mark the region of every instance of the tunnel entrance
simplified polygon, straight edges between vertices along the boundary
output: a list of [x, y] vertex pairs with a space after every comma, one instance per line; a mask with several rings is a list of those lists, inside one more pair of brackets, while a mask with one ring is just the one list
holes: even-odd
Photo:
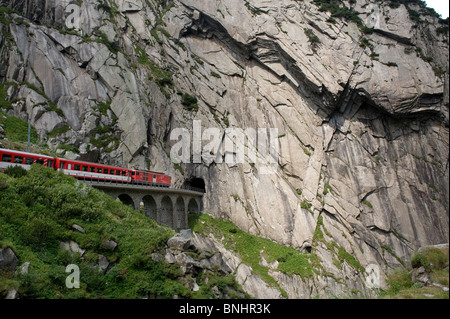
[[200, 178], [191, 178], [193, 179], [186, 180], [184, 184], [186, 186], [194, 188], [199, 190], [203, 192], [204, 193], [206, 193], [206, 188], [204, 179]]

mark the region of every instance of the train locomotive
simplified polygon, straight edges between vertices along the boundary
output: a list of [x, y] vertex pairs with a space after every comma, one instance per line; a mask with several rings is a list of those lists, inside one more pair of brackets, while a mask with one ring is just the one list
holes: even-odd
[[38, 164], [62, 172], [67, 175], [74, 177], [78, 179], [135, 184], [164, 187], [171, 187], [171, 177], [164, 174], [141, 170], [126, 169], [112, 166], [54, 157], [40, 154], [36, 154], [0, 148], [0, 171], [4, 171], [11, 166], [19, 166], [27, 170], [29, 170], [33, 164]]

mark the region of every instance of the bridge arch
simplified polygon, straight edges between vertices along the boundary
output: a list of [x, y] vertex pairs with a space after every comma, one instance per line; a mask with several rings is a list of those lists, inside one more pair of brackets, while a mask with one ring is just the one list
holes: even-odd
[[174, 206], [170, 197], [168, 196], [164, 196], [161, 200], [160, 218], [160, 222], [161, 224], [169, 227], [173, 227], [174, 225], [173, 220], [173, 216]]
[[155, 220], [157, 220], [157, 210], [158, 206], [156, 200], [151, 195], [147, 195], [143, 197], [142, 201], [144, 205], [144, 211], [145, 215]]
[[175, 218], [174, 222], [175, 229], [184, 228], [186, 227], [186, 210], [185, 201], [181, 195], [176, 198], [174, 212], [175, 214]]
[[191, 198], [188, 204], [188, 213], [192, 213], [199, 214], [200, 212], [200, 208], [199, 204], [195, 198]]
[[131, 196], [127, 194], [122, 194], [118, 196], [118, 199], [125, 205], [132, 207], [134, 210], [135, 208], [135, 204]]

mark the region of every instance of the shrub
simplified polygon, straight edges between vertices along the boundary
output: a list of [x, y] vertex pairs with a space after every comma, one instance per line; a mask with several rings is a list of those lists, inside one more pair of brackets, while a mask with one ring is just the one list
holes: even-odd
[[185, 93], [183, 94], [182, 95], [182, 102], [181, 100], [182, 105], [186, 107], [188, 110], [193, 111], [191, 110], [197, 111], [198, 109], [198, 99], [195, 97]]
[[411, 259], [411, 265], [413, 268], [417, 268], [424, 267], [425, 269], [429, 269], [430, 267], [430, 263], [427, 257], [424, 255], [420, 253], [415, 253]]
[[388, 292], [388, 294], [396, 294], [402, 290], [406, 289], [411, 288], [413, 284], [411, 276], [409, 272], [403, 269], [397, 268], [399, 269], [396, 269], [391, 273], [387, 276], [386, 282], [390, 288]]
[[9, 166], [5, 171], [4, 173], [9, 176], [15, 178], [19, 178], [24, 176], [27, 175], [27, 171], [23, 168], [19, 166]]

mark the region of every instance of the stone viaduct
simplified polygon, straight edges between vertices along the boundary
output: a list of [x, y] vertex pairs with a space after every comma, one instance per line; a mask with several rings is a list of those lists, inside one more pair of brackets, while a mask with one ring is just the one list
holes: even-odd
[[137, 210], [142, 209], [147, 216], [156, 220], [158, 224], [168, 226], [175, 230], [189, 228], [188, 223], [188, 213], [202, 213], [202, 196], [205, 194], [203, 190], [190, 187], [182, 188], [169, 188], [132, 184], [126, 184], [92, 181], [83, 181], [93, 187], [101, 190], [115, 199], [120, 199], [123, 203], [132, 207]]

